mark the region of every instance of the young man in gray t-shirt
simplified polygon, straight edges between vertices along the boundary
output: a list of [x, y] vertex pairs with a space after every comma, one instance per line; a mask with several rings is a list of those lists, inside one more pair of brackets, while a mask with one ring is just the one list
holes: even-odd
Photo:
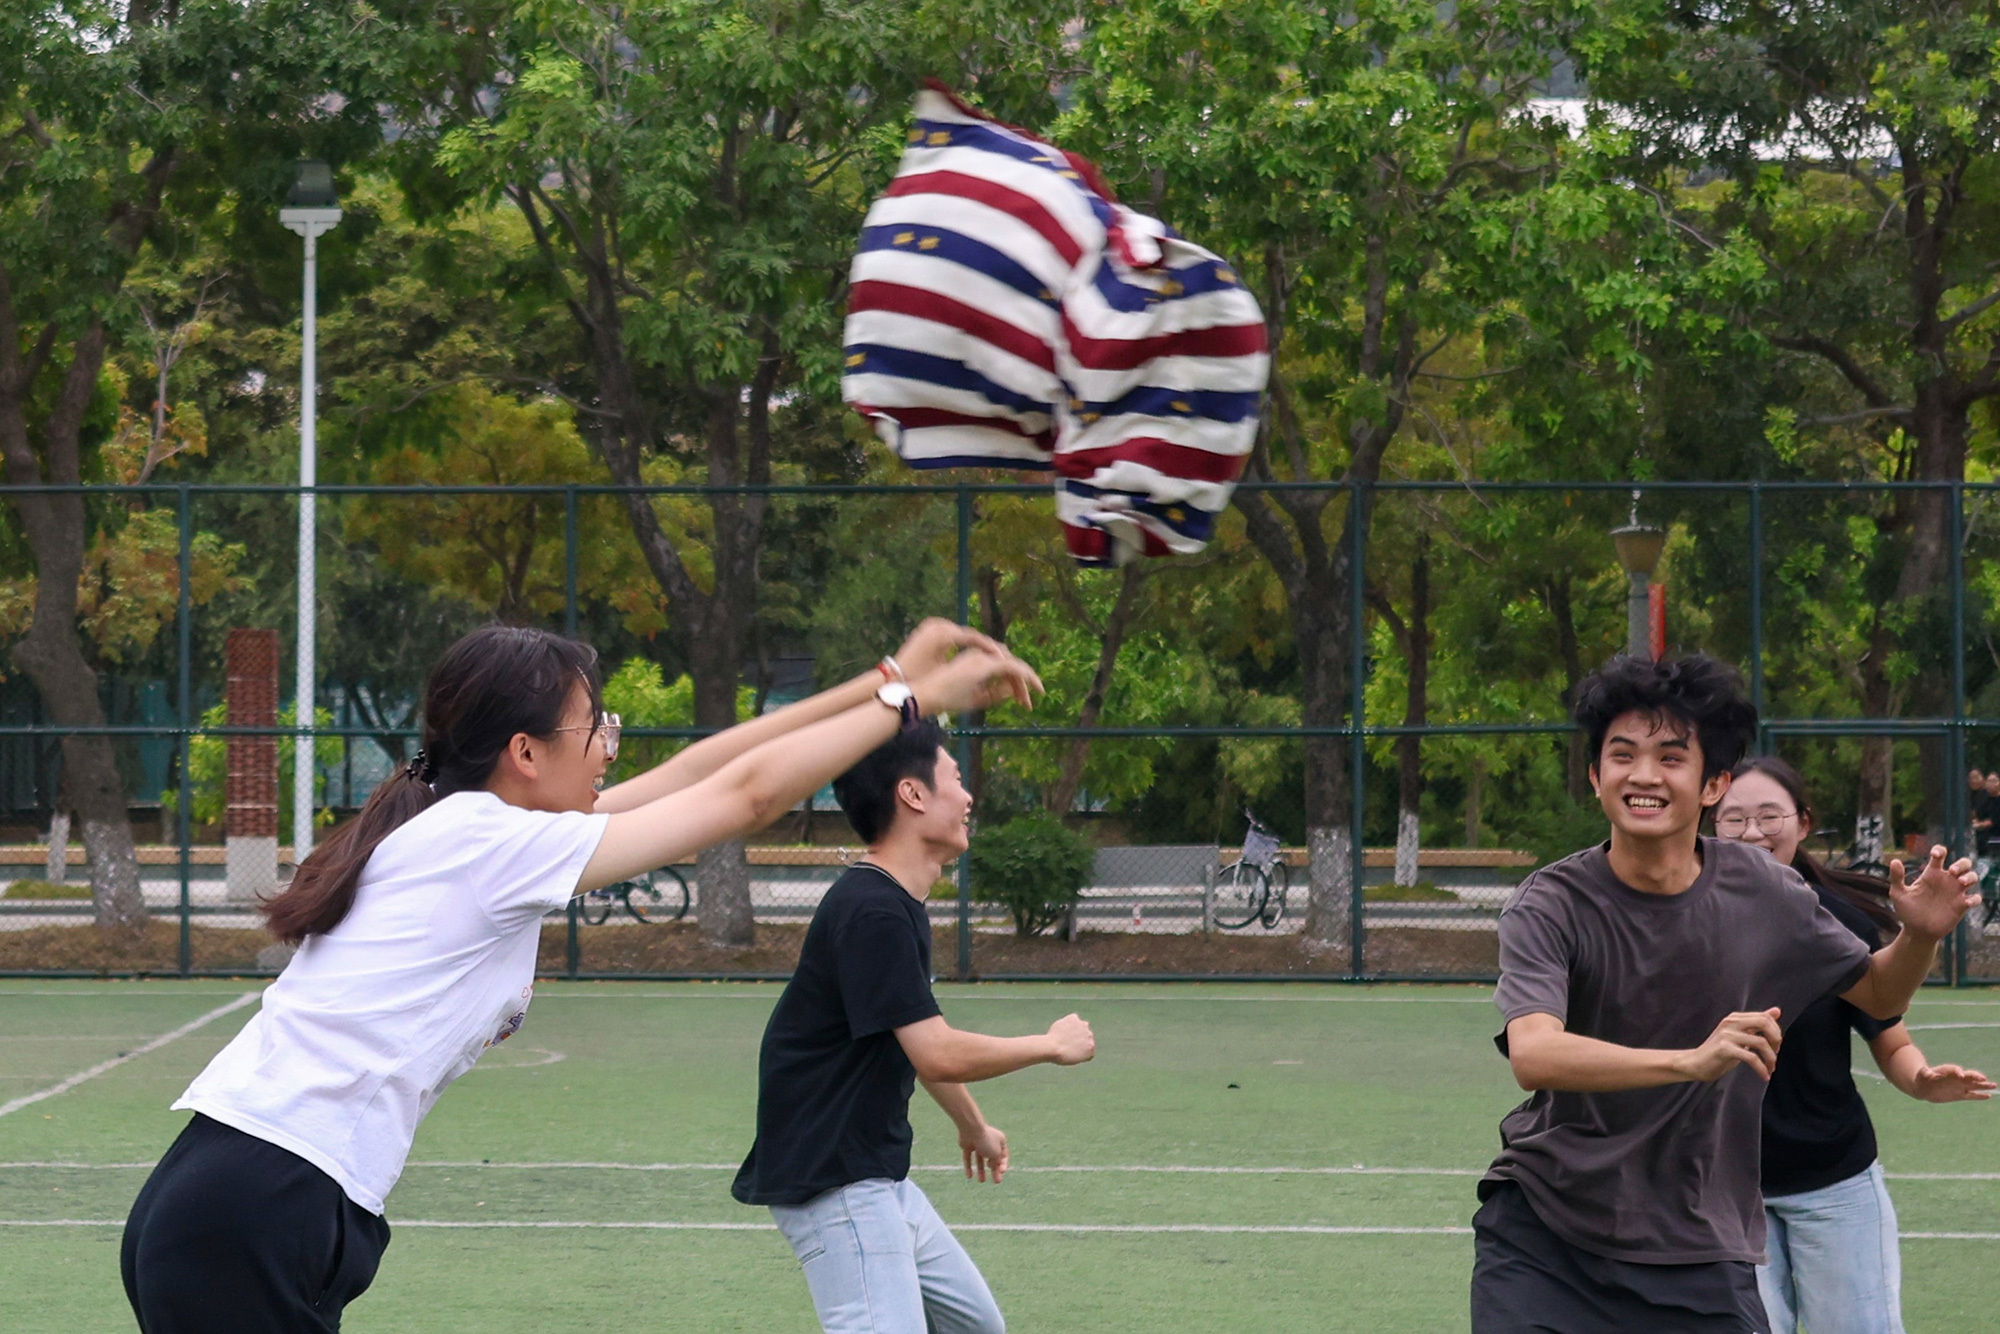
[[1940, 846], [1914, 882], [1893, 862], [1891, 891], [1903, 931], [1872, 956], [1792, 871], [1759, 850], [1697, 835], [1703, 810], [1720, 800], [1757, 723], [1734, 670], [1700, 654], [1662, 662], [1619, 656], [1578, 687], [1575, 716], [1595, 755], [1590, 776], [1611, 827], [1611, 840], [1536, 871], [1515, 891], [1499, 921], [1502, 978], [1495, 997], [1506, 1025], [1495, 1041], [1531, 1097], [1501, 1122], [1502, 1150], [1480, 1184], [1471, 1298], [1474, 1334], [1769, 1331], [1753, 1271], [1764, 1259], [1764, 1217], [1759, 1189], [1760, 1105], [1786, 1024], [1820, 996], [1834, 992], [1875, 1017], [1899, 1016], [1930, 970], [1938, 943], [1978, 899], [1969, 860], [1946, 867]]

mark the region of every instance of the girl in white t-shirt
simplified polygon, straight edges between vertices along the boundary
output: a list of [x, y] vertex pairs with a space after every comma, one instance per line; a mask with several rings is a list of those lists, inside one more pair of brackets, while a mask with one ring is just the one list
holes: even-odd
[[601, 792], [597, 787], [618, 744], [618, 719], [603, 712], [594, 650], [545, 631], [494, 625], [471, 633], [446, 652], [426, 686], [422, 749], [301, 865], [290, 885], [263, 906], [272, 932], [300, 948], [251, 1020], [173, 1105], [196, 1113], [138, 1195], [123, 1238], [122, 1270], [128, 1296], [145, 1334], [336, 1331], [343, 1307], [370, 1285], [390, 1231], [381, 1213], [422, 1119], [443, 1089], [526, 1018], [543, 919], [578, 894], [678, 860], [767, 824], [924, 713], [979, 708], [1010, 695], [1026, 703], [1040, 682], [1029, 668], [987, 638], [944, 621], [928, 621], [877, 671], [699, 742], [646, 773]]

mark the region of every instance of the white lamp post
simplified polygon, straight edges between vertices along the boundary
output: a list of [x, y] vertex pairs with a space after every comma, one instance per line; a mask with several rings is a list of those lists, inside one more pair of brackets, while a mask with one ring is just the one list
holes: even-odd
[[341, 221], [330, 165], [319, 160], [300, 161], [295, 182], [279, 215], [281, 223], [304, 239], [302, 359], [300, 397], [300, 480], [298, 544], [297, 675], [295, 692], [294, 865], [300, 864], [312, 849], [315, 806], [314, 760], [316, 621], [316, 434], [316, 263], [318, 238]]

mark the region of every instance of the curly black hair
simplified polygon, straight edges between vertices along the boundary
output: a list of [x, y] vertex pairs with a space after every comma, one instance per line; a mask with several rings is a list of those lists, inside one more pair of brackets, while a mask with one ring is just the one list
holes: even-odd
[[1617, 718], [1635, 710], [1659, 722], [1671, 718], [1694, 733], [1701, 747], [1704, 781], [1731, 769], [1749, 749], [1757, 730], [1757, 712], [1744, 693], [1742, 678], [1736, 668], [1701, 653], [1657, 660], [1621, 653], [1579, 684], [1574, 697], [1573, 720], [1588, 736], [1592, 764], [1597, 763], [1609, 725]]

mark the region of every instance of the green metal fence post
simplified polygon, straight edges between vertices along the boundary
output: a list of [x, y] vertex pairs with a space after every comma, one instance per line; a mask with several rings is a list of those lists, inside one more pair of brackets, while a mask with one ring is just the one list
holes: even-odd
[[578, 633], [578, 615], [577, 600], [578, 578], [577, 496], [575, 484], [564, 487], [565, 593], [565, 634], [573, 639]]
[[[564, 487], [564, 541], [565, 545], [564, 586], [564, 620], [565, 634], [573, 639], [578, 633], [579, 618], [577, 602], [578, 596], [577, 492], [574, 483]], [[576, 980], [579, 974], [580, 962], [579, 918], [577, 899], [572, 895], [566, 911], [566, 973], [569, 980]]]
[[1365, 845], [1366, 785], [1365, 724], [1366, 642], [1364, 633], [1367, 500], [1365, 484], [1358, 480], [1351, 485], [1349, 525], [1350, 543], [1350, 712], [1348, 742], [1350, 770], [1350, 975], [1357, 979], [1365, 975]]
[[[1950, 488], [1949, 535], [1949, 564], [1951, 604], [1952, 676], [1950, 724], [1943, 749], [1946, 772], [1946, 842], [1960, 855], [1977, 855], [1970, 837], [1969, 795], [1960, 778], [1968, 769], [1965, 718], [1966, 665], [1965, 654], [1964, 488], [1962, 481], [1954, 481]], [[1962, 918], [1946, 956], [1947, 977], [1952, 986], [1963, 986], [1970, 945], [1968, 923]]]
[[188, 485], [181, 482], [176, 491], [178, 539], [177, 564], [177, 657], [178, 789], [176, 805], [176, 836], [178, 844], [179, 918], [177, 959], [180, 976], [185, 977], [191, 973], [191, 903], [190, 886], [192, 781], [190, 764], [192, 711], [191, 680], [192, 640], [191, 613], [191, 560], [192, 526]]
[[[972, 492], [961, 484], [956, 497], [957, 548], [956, 559], [956, 597], [957, 617], [960, 624], [970, 624], [971, 574], [970, 532], [973, 515]], [[960, 981], [968, 980], [972, 970], [969, 849], [958, 860], [956, 883], [956, 978]], [[976, 784], [978, 777], [971, 772], [972, 758], [969, 739], [962, 734], [957, 739], [957, 758], [961, 771]], [[976, 820], [972, 829], [977, 836]]]

